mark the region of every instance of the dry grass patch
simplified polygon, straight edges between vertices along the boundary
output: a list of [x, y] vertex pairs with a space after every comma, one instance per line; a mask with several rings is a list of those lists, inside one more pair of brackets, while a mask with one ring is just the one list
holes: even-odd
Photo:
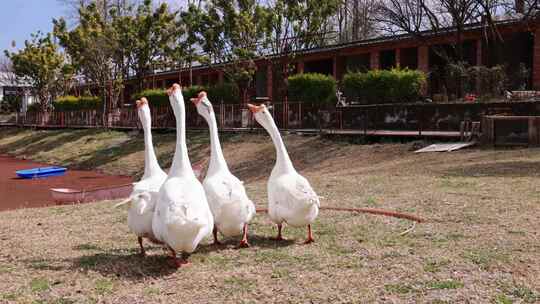
[[[250, 227], [251, 248], [241, 250], [235, 249], [238, 239], [225, 239], [225, 247], [214, 247], [207, 238], [191, 257], [192, 265], [176, 271], [169, 267], [163, 249], [149, 245], [149, 257], [139, 258], [136, 240], [127, 230], [125, 210], [110, 209], [114, 202], [3, 212], [0, 230], [0, 302], [19, 303], [308, 303], [532, 303], [540, 301], [540, 243], [538, 238], [540, 150], [491, 150], [473, 149], [452, 153], [418, 155], [409, 152], [409, 145], [351, 145], [320, 138], [288, 135], [285, 141], [295, 165], [311, 182], [327, 206], [384, 208], [417, 214], [429, 220], [405, 236], [398, 235], [410, 226], [409, 222], [391, 218], [335, 212], [322, 212], [314, 227], [317, 243], [302, 246], [306, 230], [285, 227], [284, 234], [288, 241], [279, 243], [271, 240], [277, 231], [265, 215], [257, 215]], [[64, 162], [68, 159], [75, 166], [101, 169], [111, 173], [140, 174], [142, 169], [142, 138], [137, 134], [91, 130], [75, 131], [40, 131], [0, 130], [0, 151]], [[260, 208], [266, 205], [266, 180], [273, 164], [274, 150], [266, 134], [223, 135], [225, 154], [232, 170], [244, 180], [249, 194]], [[192, 161], [206, 161], [209, 153], [206, 133], [189, 133]], [[174, 133], [155, 134], [160, 161], [167, 166], [174, 148]], [[64, 142], [60, 147], [49, 143], [49, 139]]]

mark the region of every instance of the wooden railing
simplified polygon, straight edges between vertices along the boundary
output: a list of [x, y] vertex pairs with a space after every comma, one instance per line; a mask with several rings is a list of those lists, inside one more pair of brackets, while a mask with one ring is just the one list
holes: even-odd
[[[461, 121], [481, 121], [484, 115], [501, 115], [528, 116], [540, 114], [540, 101], [521, 101], [515, 102], [480, 103], [452, 103], [365, 105], [345, 107], [321, 107], [315, 104], [297, 102], [281, 103], [273, 103], [269, 108], [279, 129], [304, 130], [352, 130], [356, 134], [371, 135], [373, 130], [404, 131], [420, 136], [437, 132], [460, 132]], [[116, 109], [105, 118], [100, 111], [92, 110], [41, 113], [31, 112], [18, 116], [16, 120], [18, 125], [25, 126], [69, 128], [74, 127], [96, 128], [106, 126], [110, 128], [139, 128], [139, 119], [135, 108]], [[241, 104], [216, 104], [214, 109], [220, 129], [227, 130], [260, 128], [245, 105]], [[175, 118], [170, 106], [151, 107], [153, 128], [175, 128]], [[186, 122], [188, 129], [207, 128], [206, 123], [191, 103], [186, 103]]]

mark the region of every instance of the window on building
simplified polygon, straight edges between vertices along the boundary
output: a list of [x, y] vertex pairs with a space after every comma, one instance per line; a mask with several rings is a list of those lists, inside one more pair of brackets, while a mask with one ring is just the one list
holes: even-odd
[[347, 56], [345, 59], [346, 71], [351, 72], [366, 72], [370, 67], [370, 53], [365, 53], [367, 54], [363, 54], [351, 56]]
[[414, 47], [412, 48], [404, 48], [400, 50], [400, 67], [405, 68], [413, 69], [417, 69], [418, 67], [418, 48]]
[[268, 96], [267, 89], [267, 66], [262, 66], [264, 67], [258, 67], [258, 68], [255, 75], [255, 79], [256, 97], [264, 97]]
[[394, 68], [396, 65], [396, 54], [395, 50], [386, 50], [380, 52], [380, 58], [379, 56], [380, 64], [380, 69], [386, 70]]
[[318, 73], [326, 75], [333, 75], [333, 59], [322, 59], [324, 60], [320, 60], [308, 61], [304, 63], [304, 73]]

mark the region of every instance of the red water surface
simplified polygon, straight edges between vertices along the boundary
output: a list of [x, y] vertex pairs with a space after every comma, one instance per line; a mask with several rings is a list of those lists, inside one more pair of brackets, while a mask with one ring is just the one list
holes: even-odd
[[50, 165], [24, 160], [17, 159], [13, 157], [4, 155], [0, 155], [0, 211], [22, 208], [50, 206], [55, 204], [48, 189], [53, 188], [62, 188], [87, 189], [99, 187], [120, 185], [132, 182], [132, 178], [124, 176], [112, 176], [93, 171], [74, 170], [68, 169], [65, 175], [52, 177], [33, 179], [19, 179], [14, 171], [40, 167], [45, 167]]

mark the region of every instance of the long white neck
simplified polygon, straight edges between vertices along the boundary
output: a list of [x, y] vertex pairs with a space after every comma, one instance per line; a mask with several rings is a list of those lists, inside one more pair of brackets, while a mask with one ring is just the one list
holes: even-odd
[[276, 162], [274, 170], [277, 170], [276, 173], [284, 174], [285, 173], [295, 172], [295, 170], [289, 156], [278, 129], [273, 120], [270, 120], [268, 126], [263, 125], [270, 135], [276, 149]]
[[185, 107], [184, 103], [183, 98], [179, 93], [175, 92], [174, 95], [180, 102], [174, 101], [172, 103], [173, 111], [176, 118], [176, 122], [177, 136], [175, 152], [173, 159], [172, 165], [169, 173], [169, 177], [176, 177], [184, 175], [187, 175], [195, 177], [194, 173], [192, 169], [188, 154], [186, 141], [185, 118]]
[[207, 174], [208, 177], [218, 172], [223, 170], [229, 172], [227, 164], [223, 155], [223, 152], [220, 143], [217, 125], [217, 122], [213, 110], [209, 115], [209, 119], [206, 120], [209, 126], [210, 134], [211, 152], [211, 156]]
[[163, 172], [158, 163], [155, 152], [152, 139], [151, 128], [148, 124], [148, 126], [143, 125], [144, 136], [145, 150], [145, 165], [143, 179], [148, 178], [151, 176], [159, 174]]

